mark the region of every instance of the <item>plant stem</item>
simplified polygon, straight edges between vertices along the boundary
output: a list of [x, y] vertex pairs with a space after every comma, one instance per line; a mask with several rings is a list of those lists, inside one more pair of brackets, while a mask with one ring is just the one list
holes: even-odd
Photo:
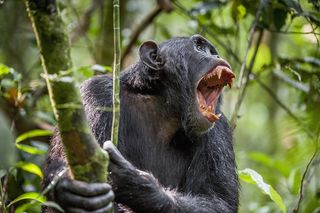
[[120, 64], [121, 60], [120, 45], [120, 8], [120, 1], [118, 0], [114, 0], [113, 3], [113, 14], [114, 36], [114, 52], [113, 73], [113, 114], [112, 131], [111, 140], [116, 146], [118, 143], [119, 125], [120, 109], [120, 94], [119, 96], [120, 90]]

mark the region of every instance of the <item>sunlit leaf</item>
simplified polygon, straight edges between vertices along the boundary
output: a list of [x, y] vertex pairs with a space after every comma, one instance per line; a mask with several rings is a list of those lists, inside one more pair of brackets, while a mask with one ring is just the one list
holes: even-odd
[[45, 202], [45, 200], [46, 200], [44, 196], [43, 197], [40, 193], [34, 192], [28, 192], [26, 193], [25, 193], [19, 196], [15, 199], [9, 203], [7, 207], [9, 207], [14, 204], [20, 201], [25, 200], [34, 200], [41, 203]]
[[30, 138], [44, 136], [50, 136], [54, 133], [50, 130], [42, 130], [38, 129], [36, 130], [32, 130], [24, 133], [18, 136], [16, 140], [16, 143], [20, 143], [20, 142]]
[[20, 205], [15, 209], [15, 213], [20, 213], [33, 212], [37, 211], [35, 212], [40, 212], [41, 210], [41, 202], [35, 201], [33, 200], [28, 203], [23, 203], [25, 204]]
[[16, 164], [16, 167], [28, 172], [36, 175], [40, 177], [41, 178], [43, 178], [43, 174], [40, 168], [35, 164], [29, 162], [25, 162], [21, 161]]
[[252, 169], [247, 168], [242, 170], [238, 171], [240, 179], [248, 183], [256, 185], [261, 191], [269, 196], [277, 205], [284, 213], [286, 212], [286, 207], [280, 195], [275, 191], [271, 185], [265, 183], [262, 177], [262, 176]]
[[111, 66], [104, 66], [105, 70], [108, 72], [112, 73], [113, 69]]
[[41, 150], [35, 147], [23, 144], [21, 144], [17, 143], [16, 146], [19, 150], [26, 152], [30, 154], [37, 155], [41, 155], [46, 153], [46, 151], [45, 150]]
[[79, 73], [85, 77], [85, 78], [89, 78], [93, 76], [94, 72], [90, 67], [86, 66], [82, 67], [81, 67], [77, 69], [77, 73]]
[[0, 78], [2, 76], [10, 73], [10, 68], [5, 65], [0, 63]]
[[[259, 47], [258, 52], [257, 52], [253, 67], [253, 71], [260, 71], [262, 67], [270, 64], [271, 62], [271, 54], [270, 49], [266, 44], [262, 43]], [[249, 66], [251, 61], [256, 47], [251, 47], [248, 52], [246, 64]]]
[[233, 3], [231, 9], [231, 14], [234, 21], [237, 22], [244, 18], [247, 12], [245, 7], [242, 5], [240, 1], [233, 1]]

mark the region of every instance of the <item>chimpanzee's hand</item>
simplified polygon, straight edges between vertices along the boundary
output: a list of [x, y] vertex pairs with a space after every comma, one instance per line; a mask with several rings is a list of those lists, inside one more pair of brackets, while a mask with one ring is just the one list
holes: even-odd
[[106, 141], [103, 145], [103, 149], [108, 152], [110, 160], [109, 165], [109, 170], [110, 172], [108, 177], [112, 180], [111, 181], [112, 187], [116, 195], [116, 201], [121, 198], [122, 194], [121, 192], [123, 192], [127, 191], [126, 187], [130, 185], [129, 183], [135, 183], [132, 185], [137, 185], [138, 183], [136, 181], [138, 177], [139, 179], [141, 175], [146, 174], [146, 173], [142, 171], [137, 169], [134, 165], [127, 160], [113, 144], [111, 141]]
[[103, 213], [107, 212], [112, 209], [113, 204], [111, 203], [114, 199], [114, 194], [111, 187], [108, 183], [87, 183], [75, 180], [65, 177], [59, 181], [55, 187], [55, 192], [54, 194], [56, 202], [63, 207], [66, 212], [75, 213], [81, 212], [82, 213], [90, 212], [91, 213]]
[[[166, 198], [165, 192], [151, 173], [145, 172], [137, 168], [123, 156], [117, 148], [109, 141], [108, 141], [103, 144], [103, 149], [109, 153], [109, 170], [110, 172], [108, 178], [111, 179], [110, 183], [115, 194], [115, 202], [125, 205], [125, 207], [129, 207], [132, 211], [137, 212], [174, 212], [169, 210], [168, 211], [164, 210], [162, 211], [156, 206], [162, 206], [163, 202], [166, 203], [162, 198]], [[159, 202], [156, 200], [159, 199]], [[170, 198], [166, 200], [170, 200]]]
[[108, 152], [110, 159], [109, 171], [110, 169], [111, 173], [115, 171], [112, 170], [119, 169], [132, 170], [136, 170], [136, 168], [127, 160], [126, 160], [114, 144], [110, 141], [106, 141], [103, 145], [103, 149]]

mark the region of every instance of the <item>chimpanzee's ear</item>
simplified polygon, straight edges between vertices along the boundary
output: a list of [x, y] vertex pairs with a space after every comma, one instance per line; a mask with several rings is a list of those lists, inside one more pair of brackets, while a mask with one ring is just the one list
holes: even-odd
[[153, 41], [146, 41], [140, 46], [139, 51], [140, 58], [143, 63], [147, 66], [153, 70], [158, 70], [162, 69], [164, 65], [164, 61], [162, 57], [161, 56], [160, 51], [157, 44]]

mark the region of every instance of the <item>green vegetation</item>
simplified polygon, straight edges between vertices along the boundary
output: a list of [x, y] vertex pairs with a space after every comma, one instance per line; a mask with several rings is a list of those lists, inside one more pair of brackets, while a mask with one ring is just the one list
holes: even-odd
[[[120, 7], [122, 68], [131, 64], [137, 59], [137, 49], [143, 40], [164, 41], [175, 36], [188, 36], [198, 33], [208, 38], [217, 48], [221, 56], [231, 64], [236, 76], [233, 88], [225, 90], [223, 110], [235, 128], [234, 136], [238, 167], [242, 185], [241, 189], [240, 212], [320, 212], [320, 159], [319, 155], [320, 119], [320, 5], [319, 1], [285, 0], [208, 0], [172, 1], [122, 0]], [[0, 148], [0, 211], [39, 212], [41, 205], [56, 205], [46, 201], [40, 189], [42, 175], [41, 168], [44, 162], [49, 140], [56, 124], [55, 115], [52, 110], [41, 63], [39, 51], [30, 21], [23, 0], [5, 0], [0, 2]], [[70, 58], [65, 58], [66, 45], [54, 46], [61, 36], [45, 41], [46, 46], [41, 52], [52, 56], [55, 60], [47, 64], [50, 70], [59, 65], [58, 71], [63, 71], [63, 75], [73, 74], [69, 79], [77, 86], [84, 80], [96, 74], [105, 74], [111, 71], [113, 50], [112, 1], [90, 0], [79, 1], [69, 0], [58, 0], [59, 10], [70, 39]], [[46, 26], [48, 31], [52, 30], [61, 33], [62, 25]], [[65, 108], [78, 109], [76, 105], [64, 105]], [[57, 86], [61, 94], [68, 90]], [[51, 48], [58, 48], [59, 54]], [[66, 122], [66, 128], [72, 124]], [[74, 66], [71, 71], [71, 60]], [[63, 38], [63, 43], [68, 41]]]

